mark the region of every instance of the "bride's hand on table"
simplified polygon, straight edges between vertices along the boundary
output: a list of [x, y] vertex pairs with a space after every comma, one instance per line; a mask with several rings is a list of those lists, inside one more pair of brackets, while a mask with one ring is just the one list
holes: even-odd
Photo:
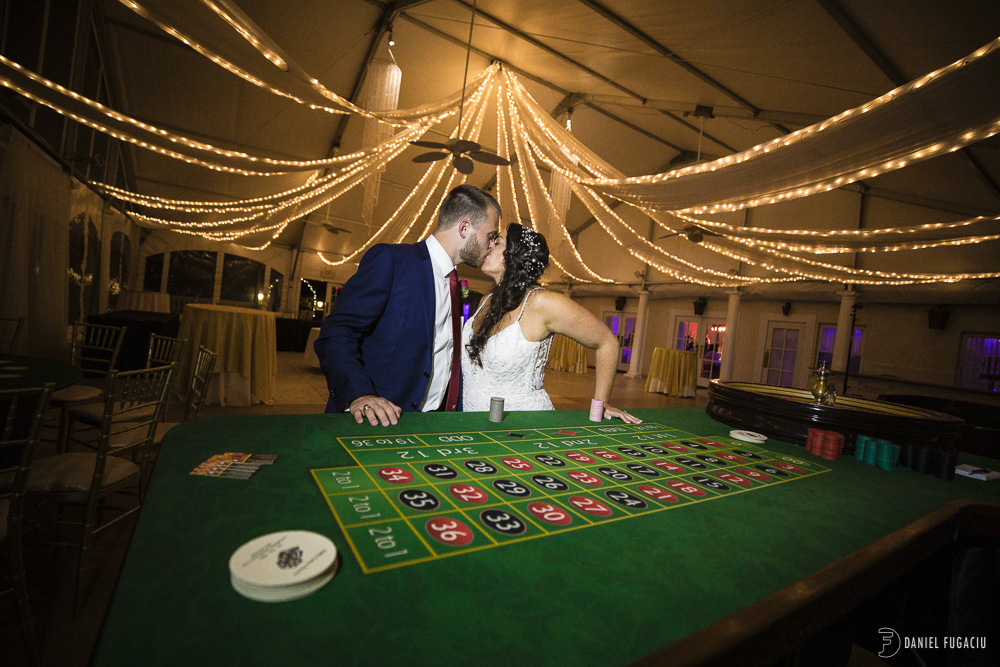
[[605, 405], [604, 408], [604, 419], [612, 419], [617, 418], [622, 420], [623, 422], [631, 424], [637, 424], [642, 423], [642, 420], [620, 409]]

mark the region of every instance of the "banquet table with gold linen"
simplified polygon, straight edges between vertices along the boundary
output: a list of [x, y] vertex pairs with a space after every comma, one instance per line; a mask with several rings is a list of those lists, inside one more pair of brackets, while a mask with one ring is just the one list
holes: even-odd
[[183, 393], [190, 382], [195, 359], [200, 346], [205, 346], [218, 355], [206, 400], [208, 404], [229, 405], [249, 405], [259, 402], [273, 405], [277, 365], [275, 316], [273, 312], [226, 306], [202, 304], [187, 304], [184, 308], [178, 337], [187, 340], [184, 356], [180, 364], [176, 388]]
[[645, 388], [647, 392], [658, 392], [673, 396], [690, 397], [695, 395], [697, 383], [698, 361], [698, 354], [693, 351], [672, 350], [664, 348], [655, 348], [650, 368], [647, 376]]
[[553, 338], [548, 360], [547, 367], [553, 370], [587, 374], [587, 349], [581, 344], [564, 336], [556, 334]]

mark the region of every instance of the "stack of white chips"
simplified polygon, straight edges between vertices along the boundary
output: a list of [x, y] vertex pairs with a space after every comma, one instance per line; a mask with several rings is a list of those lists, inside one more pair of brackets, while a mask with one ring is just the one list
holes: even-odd
[[234, 552], [229, 563], [232, 585], [237, 592], [250, 599], [265, 602], [276, 602], [296, 599], [311, 594], [325, 585], [332, 579], [337, 569], [337, 549], [333, 542], [322, 535], [307, 531], [282, 531], [265, 535], [249, 541]]
[[600, 399], [592, 399], [591, 404], [589, 417], [590, 421], [597, 422], [602, 422], [604, 415], [604, 402]]
[[756, 444], [761, 444], [765, 443], [767, 439], [765, 435], [756, 432], [745, 430], [731, 430], [729, 436], [735, 439]]

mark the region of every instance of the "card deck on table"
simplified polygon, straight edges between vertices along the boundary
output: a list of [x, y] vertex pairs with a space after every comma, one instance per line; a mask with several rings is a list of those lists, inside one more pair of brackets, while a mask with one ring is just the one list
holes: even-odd
[[248, 479], [254, 475], [262, 466], [274, 464], [278, 455], [226, 452], [228, 453], [214, 455], [196, 467], [190, 474], [204, 476]]

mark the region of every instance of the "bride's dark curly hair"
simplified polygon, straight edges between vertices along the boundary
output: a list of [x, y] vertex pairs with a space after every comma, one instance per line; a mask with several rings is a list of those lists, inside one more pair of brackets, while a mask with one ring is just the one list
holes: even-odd
[[472, 361], [482, 367], [480, 355], [491, 333], [504, 315], [517, 307], [530, 287], [537, 285], [540, 277], [549, 264], [549, 252], [544, 236], [517, 223], [513, 223], [508, 226], [506, 236], [506, 244], [503, 255], [505, 270], [496, 288], [492, 291], [486, 313], [481, 324], [475, 327], [467, 348]]

